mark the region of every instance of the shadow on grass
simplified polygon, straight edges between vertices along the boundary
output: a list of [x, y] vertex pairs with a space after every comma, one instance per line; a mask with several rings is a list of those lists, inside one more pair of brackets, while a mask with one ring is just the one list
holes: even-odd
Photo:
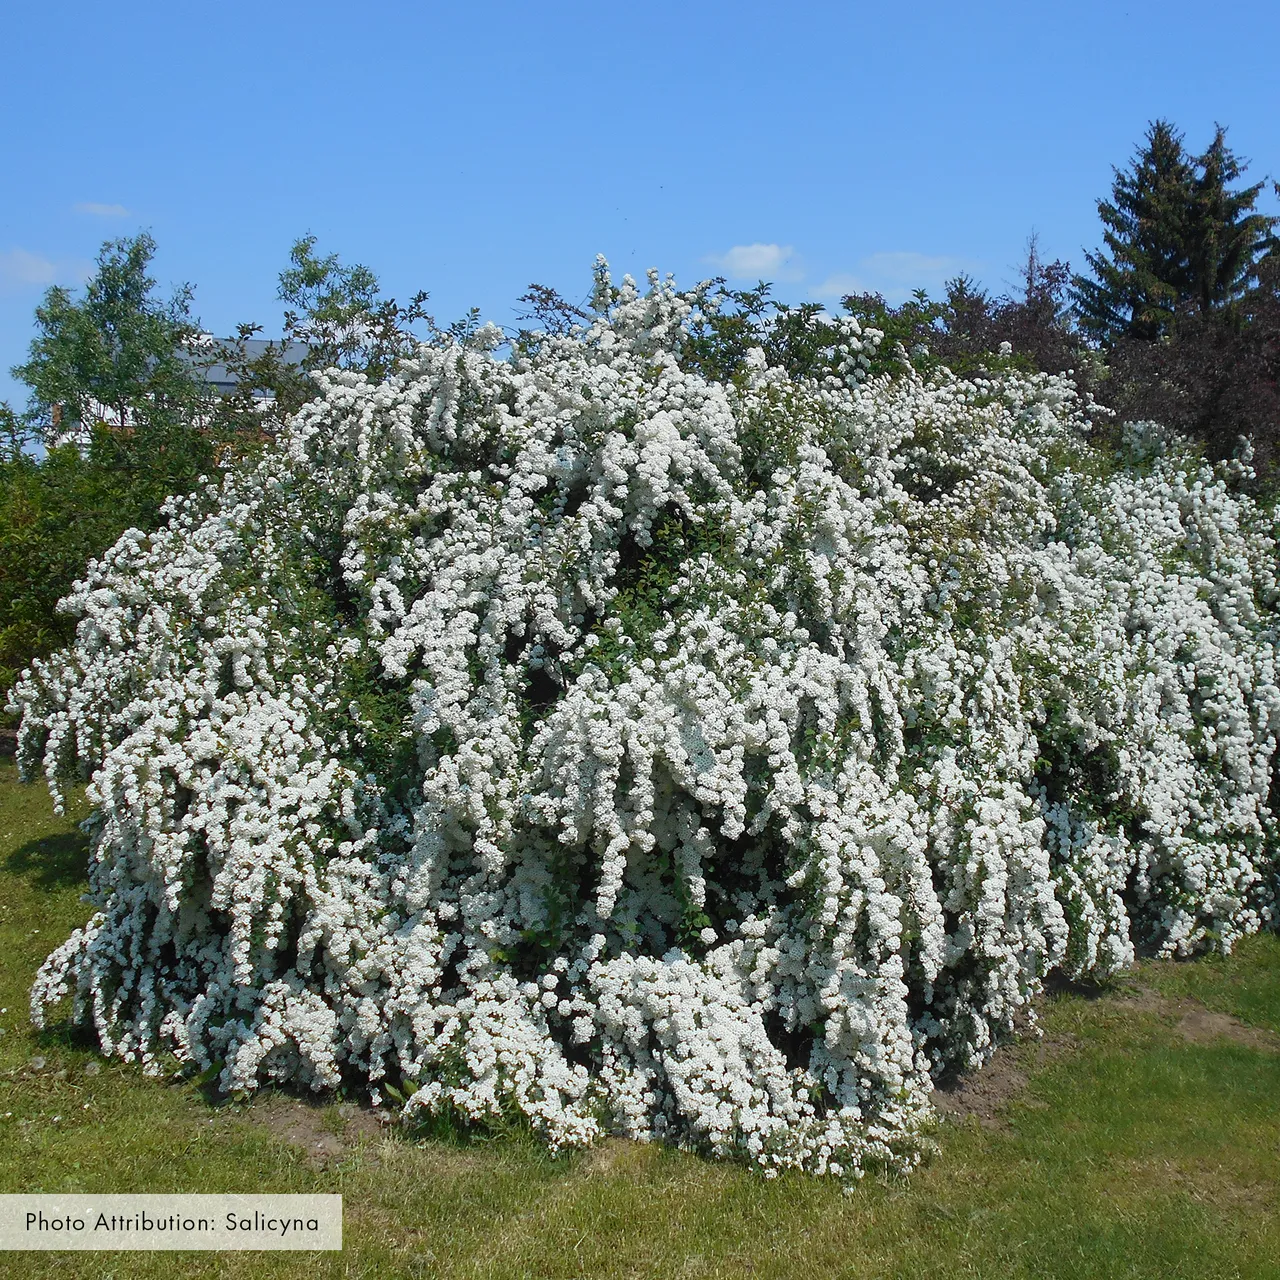
[[30, 841], [11, 853], [5, 861], [4, 870], [27, 879], [42, 890], [63, 889], [86, 883], [89, 854], [88, 837], [79, 831], [43, 837]]
[[101, 1047], [96, 1032], [91, 1024], [74, 1023], [67, 1019], [30, 1032], [34, 1044], [43, 1051], [73, 1051], [79, 1053], [89, 1053], [101, 1056]]
[[1044, 992], [1049, 998], [1054, 999], [1069, 996], [1089, 1001], [1093, 1001], [1106, 996], [1114, 996], [1124, 988], [1123, 982], [1116, 976], [1101, 980], [1068, 978], [1061, 969], [1054, 969], [1044, 979]]

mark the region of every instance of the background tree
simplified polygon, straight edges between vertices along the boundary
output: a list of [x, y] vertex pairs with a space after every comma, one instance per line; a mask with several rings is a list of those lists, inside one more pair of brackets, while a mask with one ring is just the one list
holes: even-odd
[[158, 296], [156, 282], [148, 273], [156, 248], [151, 236], [144, 234], [106, 243], [98, 255], [96, 271], [78, 298], [61, 286], [49, 289], [36, 312], [37, 335], [31, 344], [28, 360], [11, 371], [32, 390], [25, 420], [51, 448], [73, 440], [93, 464], [119, 471], [121, 518], [150, 528], [158, 517], [159, 504], [170, 494], [187, 491], [212, 467], [224, 444], [212, 416], [214, 396], [201, 371], [200, 329], [191, 313], [192, 288], [183, 284], [166, 301]]
[[1118, 341], [1107, 353], [1107, 377], [1101, 396], [1124, 419], [1153, 419], [1201, 441], [1209, 458], [1224, 459], [1239, 453], [1242, 440], [1249, 440], [1258, 485], [1273, 490], [1280, 476], [1280, 255], [1273, 252], [1257, 262], [1258, 282], [1227, 311], [1190, 314], [1180, 319], [1176, 330], [1158, 343], [1129, 337]]
[[1122, 336], [1157, 337], [1169, 327], [1179, 299], [1190, 292], [1190, 275], [1187, 257], [1190, 205], [1194, 174], [1178, 132], [1166, 121], [1157, 121], [1149, 126], [1145, 146], [1138, 151], [1129, 171], [1114, 170], [1112, 200], [1100, 200], [1097, 207], [1104, 226], [1104, 249], [1085, 256], [1095, 278], [1075, 277], [1075, 303], [1085, 332], [1105, 344]]
[[[55, 607], [92, 557], [101, 554], [127, 528], [155, 529], [166, 497], [191, 490], [204, 475], [216, 472], [220, 441], [211, 422], [212, 396], [191, 346], [199, 331], [190, 311], [192, 289], [183, 285], [167, 300], [160, 299], [148, 271], [155, 249], [152, 237], [144, 234], [103, 245], [94, 274], [79, 297], [63, 287], [48, 290], [36, 312], [37, 333], [26, 362], [12, 370], [32, 391], [26, 415], [4, 415], [5, 457], [0, 466], [0, 694], [31, 660], [66, 642], [71, 628]], [[38, 460], [29, 449], [32, 436], [46, 447]]]
[[[412, 355], [420, 342], [437, 339], [441, 333], [425, 307], [429, 294], [419, 290], [404, 307], [382, 293], [377, 275], [364, 264], [343, 264], [338, 254], [318, 255], [315, 235], [297, 239], [290, 250], [289, 265], [279, 274], [278, 297], [285, 305], [282, 339], [254, 343], [263, 326], [256, 324], [240, 324], [235, 337], [217, 342], [218, 357], [237, 378], [237, 390], [219, 400], [215, 412], [227, 435], [266, 435], [277, 429], [316, 393], [312, 373], [334, 367], [358, 371], [378, 383], [391, 374], [400, 360]], [[476, 312], [444, 332], [460, 334], [479, 323]]]
[[1031, 370], [1052, 373], [1073, 372], [1080, 382], [1093, 378], [1087, 351], [1074, 324], [1069, 297], [1070, 268], [1063, 260], [1043, 261], [1035, 231], [1028, 238], [1025, 256], [1018, 269], [1020, 287], [1015, 293], [992, 296], [967, 275], [958, 276], [946, 283], [946, 299], [940, 308], [932, 347], [941, 361], [960, 374], [970, 372], [1009, 345], [1011, 362]]
[[155, 296], [156, 283], [147, 273], [156, 248], [151, 236], [144, 234], [107, 243], [98, 254], [97, 269], [79, 300], [63, 287], [50, 288], [36, 311], [37, 338], [32, 342], [28, 360], [11, 372], [32, 389], [30, 412], [53, 433], [78, 426], [87, 429], [109, 418], [119, 427], [137, 427], [147, 420], [197, 414], [206, 407], [207, 393], [185, 353], [199, 331], [190, 314], [192, 288], [183, 285], [165, 302]]
[[1149, 125], [1145, 141], [1127, 171], [1116, 170], [1111, 199], [1098, 201], [1105, 247], [1085, 256], [1093, 275], [1074, 277], [1074, 300], [1083, 330], [1105, 347], [1123, 339], [1155, 340], [1171, 332], [1181, 315], [1214, 313], [1239, 303], [1256, 280], [1257, 263], [1269, 245], [1276, 220], [1256, 212], [1256, 202], [1264, 183], [1232, 188], [1247, 167], [1227, 148], [1224, 128], [1218, 127], [1210, 147], [1198, 157], [1187, 154], [1182, 135], [1168, 121], [1158, 120]]
[[1194, 307], [1202, 316], [1239, 306], [1257, 285], [1259, 262], [1274, 244], [1273, 230], [1279, 219], [1257, 212], [1256, 204], [1265, 182], [1234, 189], [1229, 185], [1238, 181], [1247, 167], [1226, 147], [1226, 130], [1218, 125], [1211, 146], [1195, 160], [1196, 174], [1191, 195], [1190, 234], [1188, 253]]
[[279, 276], [279, 297], [285, 304], [285, 335], [308, 344], [308, 369], [335, 367], [360, 370], [373, 381], [382, 381], [392, 372], [397, 361], [411, 355], [423, 338], [414, 331], [413, 325], [423, 323], [434, 333], [434, 323], [425, 309], [428, 293], [419, 290], [405, 307], [382, 295], [377, 275], [364, 264], [344, 265], [336, 253], [321, 257], [315, 253], [316, 237], [309, 235], [294, 242], [290, 254], [290, 265]]

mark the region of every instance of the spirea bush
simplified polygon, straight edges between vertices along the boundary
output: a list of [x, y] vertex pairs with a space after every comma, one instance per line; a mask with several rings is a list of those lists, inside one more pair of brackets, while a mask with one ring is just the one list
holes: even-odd
[[32, 992], [35, 1019], [68, 994], [107, 1052], [158, 1070], [166, 1054], [238, 1091], [280, 1081], [320, 1090], [357, 1082], [406, 1102], [406, 1118], [525, 1119], [556, 1149], [616, 1132], [823, 1174], [912, 1165], [938, 1074], [978, 1064], [1025, 1017], [1050, 970], [1095, 977], [1127, 965], [1138, 947], [1179, 955], [1232, 942], [1275, 921], [1276, 518], [1149, 425], [1130, 428], [1120, 457], [1088, 444], [1086, 411], [1069, 380], [1021, 373], [996, 356], [984, 377], [866, 373], [879, 336], [849, 320], [825, 324], [826, 372], [798, 379], [752, 350], [730, 382], [707, 381], [684, 359], [706, 297], [658, 280], [614, 288], [601, 265], [591, 323], [500, 357], [496, 330], [426, 346], [385, 384], [333, 371], [277, 444], [206, 493], [171, 502], [167, 528], [124, 535], [63, 604], [79, 622], [72, 647], [33, 666], [17, 687], [21, 765], [59, 789], [77, 772], [90, 778], [93, 918], [47, 959]]

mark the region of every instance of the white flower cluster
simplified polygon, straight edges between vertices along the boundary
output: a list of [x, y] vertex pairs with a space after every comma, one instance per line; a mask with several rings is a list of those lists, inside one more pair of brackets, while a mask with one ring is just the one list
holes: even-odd
[[164, 530], [124, 536], [63, 604], [80, 621], [74, 646], [28, 672], [17, 688], [24, 770], [90, 778], [94, 918], [46, 961], [32, 995], [35, 1017], [69, 994], [107, 1051], [154, 1067], [165, 1052], [241, 1091], [275, 1080], [324, 1089], [352, 1079], [408, 1099], [407, 1114], [446, 1111], [475, 1121], [520, 1112], [556, 1147], [615, 1132], [745, 1156], [763, 1167], [856, 1176], [870, 1164], [909, 1167], [937, 1074], [982, 1062], [1055, 970], [1105, 975], [1145, 947], [1169, 954], [1222, 947], [1276, 919], [1276, 830], [1270, 801], [1280, 708], [1276, 668], [1276, 518], [1147, 426], [1120, 457], [1088, 444], [1086, 412], [1068, 381], [1001, 370], [979, 378], [866, 375], [874, 334], [842, 321], [823, 378], [793, 379], [755, 351], [724, 384], [689, 372], [690, 315], [702, 301], [662, 281], [613, 288], [601, 266], [593, 323], [502, 359], [496, 330], [429, 347], [382, 386], [336, 371], [266, 457], [208, 493], [172, 504]]

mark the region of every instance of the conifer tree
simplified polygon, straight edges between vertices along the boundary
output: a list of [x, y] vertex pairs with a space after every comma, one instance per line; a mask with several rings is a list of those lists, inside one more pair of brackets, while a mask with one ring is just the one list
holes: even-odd
[[1198, 157], [1186, 153], [1182, 135], [1166, 120], [1150, 124], [1145, 141], [1127, 171], [1116, 170], [1111, 199], [1097, 203], [1104, 226], [1104, 249], [1085, 255], [1094, 277], [1075, 276], [1073, 294], [1082, 329], [1108, 347], [1121, 338], [1152, 340], [1171, 332], [1180, 314], [1207, 315], [1234, 307], [1256, 279], [1256, 262], [1270, 243], [1276, 219], [1255, 212], [1261, 184], [1232, 189], [1246, 167], [1226, 146], [1225, 129], [1219, 126], [1208, 149]]
[[1190, 290], [1190, 274], [1186, 250], [1189, 231], [1190, 197], [1195, 175], [1182, 144], [1182, 136], [1166, 121], [1155, 121], [1148, 129], [1145, 146], [1138, 152], [1128, 172], [1115, 171], [1111, 200], [1099, 200], [1098, 211], [1104, 225], [1104, 250], [1085, 255], [1095, 278], [1075, 277], [1075, 298], [1083, 330], [1107, 345], [1121, 336], [1157, 337], [1168, 328], [1180, 297]]
[[1191, 274], [1196, 290], [1194, 305], [1203, 316], [1240, 302], [1257, 280], [1257, 264], [1261, 255], [1271, 247], [1276, 219], [1254, 211], [1263, 182], [1233, 191], [1229, 185], [1240, 178], [1246, 166], [1235, 157], [1225, 143], [1225, 128], [1218, 126], [1211, 146], [1196, 161], [1197, 173], [1192, 196], [1192, 238], [1189, 248]]

